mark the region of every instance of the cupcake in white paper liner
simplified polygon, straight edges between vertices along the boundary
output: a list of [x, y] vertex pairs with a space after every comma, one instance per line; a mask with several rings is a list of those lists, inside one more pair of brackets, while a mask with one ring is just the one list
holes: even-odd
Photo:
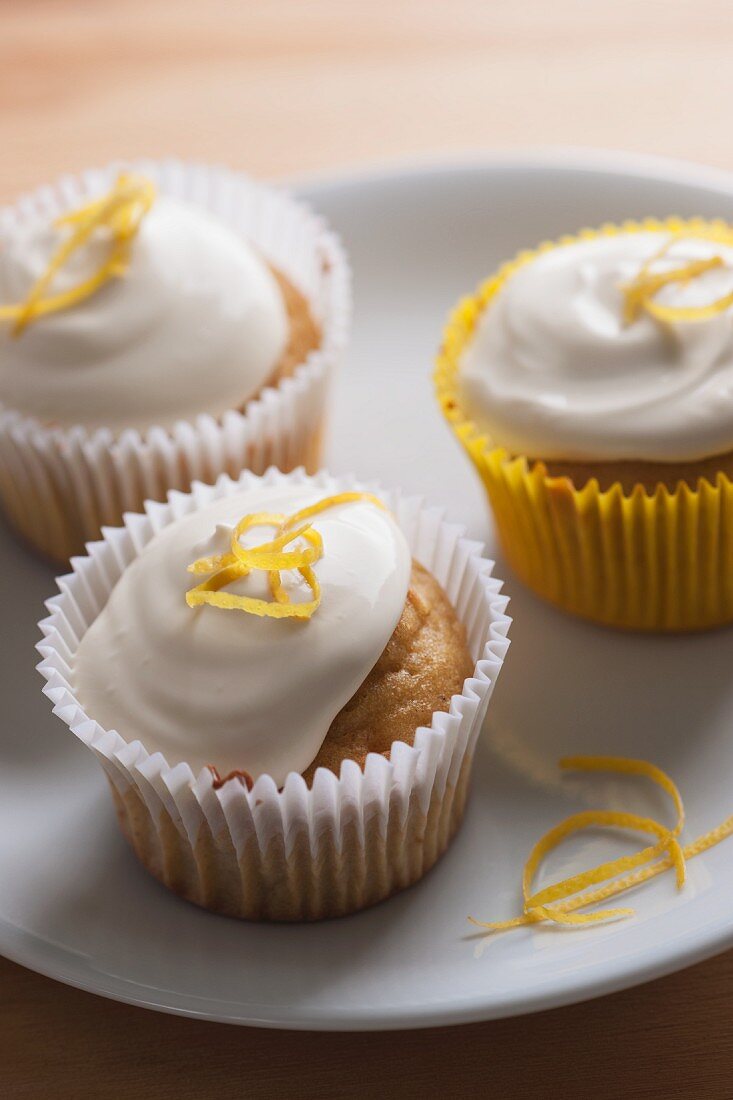
[[492, 576], [493, 563], [482, 556], [482, 545], [463, 538], [463, 528], [443, 522], [442, 513], [398, 492], [379, 493], [405, 539], [409, 554], [437, 579], [463, 628], [474, 671], [430, 723], [415, 730], [413, 744], [395, 739], [386, 755], [369, 753], [363, 766], [348, 758], [337, 773], [321, 766], [308, 781], [292, 770], [280, 787], [269, 774], [260, 774], [250, 789], [235, 777], [219, 784], [210, 769], [181, 763], [169, 767], [165, 756], [102, 726], [83, 709], [72, 685], [74, 661], [84, 636], [108, 601], [120, 577], [153, 537], [172, 524], [244, 490], [305, 487], [332, 495], [366, 488], [354, 479], [270, 470], [262, 479], [245, 472], [236, 482], [223, 475], [213, 487], [195, 483], [190, 494], [171, 493], [168, 504], [147, 503], [145, 515], [127, 515], [124, 528], [105, 530], [103, 540], [90, 545], [88, 556], [72, 560], [74, 572], [58, 580], [60, 593], [48, 602], [49, 616], [40, 624], [44, 639], [37, 645], [43, 659], [39, 667], [55, 714], [94, 752], [109, 780], [122, 830], [145, 867], [175, 893], [207, 909], [238, 918], [303, 921], [339, 916], [372, 905], [419, 880], [445, 851], [463, 818], [475, 746], [508, 645], [507, 597], [501, 594], [501, 582]]
[[[125, 402], [134, 389], [124, 363], [112, 377], [108, 419], [97, 410], [93, 421], [66, 407], [57, 414], [44, 378], [56, 384], [58, 375], [48, 374], [62, 346], [61, 372], [74, 350], [67, 325], [79, 308], [67, 309], [29, 327], [18, 340], [11, 340], [3, 323], [6, 367], [13, 370], [12, 355], [32, 353], [48, 370], [34, 382], [31, 394], [18, 394], [21, 384], [6, 383], [0, 397], [0, 502], [11, 526], [29, 545], [61, 564], [100, 534], [101, 526], [120, 524], [125, 511], [141, 511], [145, 499], [164, 501], [169, 490], [187, 491], [195, 479], [211, 484], [224, 472], [235, 478], [245, 468], [260, 475], [273, 464], [286, 471], [302, 465], [312, 473], [319, 467], [329, 377], [347, 342], [350, 318], [350, 270], [340, 242], [319, 216], [284, 192], [260, 184], [239, 173], [220, 168], [171, 162], [139, 161], [64, 178], [0, 210], [0, 239], [17, 239], [24, 284], [15, 286], [0, 266], [0, 316], [11, 292], [22, 296], [40, 269], [23, 255], [23, 232], [41, 224], [51, 226], [55, 220], [106, 193], [123, 170], [152, 181], [160, 198], [183, 202], [217, 223], [235, 241], [251, 246], [250, 266], [269, 267], [283, 296], [277, 307], [289, 326], [286, 353], [261, 385], [247, 392], [245, 371], [239, 393], [236, 355], [229, 356], [231, 402], [207, 409], [197, 403], [189, 409], [177, 389], [171, 360], [171, 416], [144, 417], [148, 380], [137, 386], [141, 410], [137, 425], [125, 423], [114, 389], [122, 386]], [[110, 362], [117, 364], [114, 325], [107, 325], [105, 286], [85, 302], [88, 317], [111, 343]], [[297, 355], [298, 323], [303, 306], [317, 334], [301, 361]], [[177, 233], [168, 236], [173, 248], [169, 269], [176, 268]], [[237, 284], [222, 273], [220, 279], [235, 296]], [[217, 340], [221, 318], [213, 318], [209, 329]], [[144, 328], [145, 300], [134, 302]], [[70, 402], [68, 387], [59, 388], [59, 402]], [[169, 318], [167, 330], [173, 341], [179, 327]], [[37, 377], [20, 369], [13, 377], [25, 381]], [[208, 290], [205, 273], [194, 272], [202, 281], [204, 299]], [[143, 371], [145, 355], [133, 349]], [[53, 346], [53, 355], [44, 360], [43, 348]]]

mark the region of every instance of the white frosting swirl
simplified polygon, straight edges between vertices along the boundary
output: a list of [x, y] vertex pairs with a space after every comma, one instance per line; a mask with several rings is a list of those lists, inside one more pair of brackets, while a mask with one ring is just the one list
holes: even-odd
[[[322, 589], [322, 603], [310, 620], [260, 618], [238, 610], [186, 606], [185, 593], [197, 581], [185, 568], [196, 557], [227, 551], [232, 528], [243, 515], [263, 510], [290, 513], [323, 498], [325, 492], [308, 486], [286, 486], [236, 493], [180, 520], [158, 533], [123, 573], [104, 608], [81, 641], [74, 663], [73, 680], [77, 695], [88, 715], [129, 742], [139, 739], [150, 752], [161, 750], [171, 765], [185, 760], [194, 770], [211, 763], [222, 773], [242, 768], [254, 776], [267, 772], [280, 786], [290, 771], [303, 772], [314, 759], [335, 716], [359, 688], [384, 649], [402, 613], [408, 590], [412, 556], [391, 514], [366, 501], [341, 505], [317, 515], [312, 524], [323, 536], [324, 554], [314, 567]], [[264, 574], [255, 574], [228, 587], [233, 592], [271, 599]], [[301, 581], [282, 573], [293, 599], [311, 597]]]
[[[544, 459], [690, 461], [733, 450], [733, 310], [702, 321], [662, 324], [644, 312], [632, 323], [624, 325], [621, 285], [634, 279], [645, 262], [670, 238], [666, 233], [636, 232], [579, 241], [544, 252], [511, 275], [480, 318], [475, 334], [460, 363], [460, 394], [464, 413], [509, 452]], [[672, 306], [705, 306], [733, 290], [733, 249], [709, 240], [679, 238], [652, 268], [654, 272], [678, 268], [691, 260], [720, 255], [726, 263], [684, 283], [668, 284], [654, 300]]]
[[[160, 195], [144, 218], [132, 245], [131, 261], [125, 275], [110, 280], [88, 299], [72, 307], [37, 319], [17, 338], [11, 335], [11, 324], [0, 322], [0, 403], [43, 421], [92, 428], [107, 426], [117, 433], [125, 428], [167, 427], [205, 412], [216, 415], [240, 406], [267, 381], [285, 349], [288, 333], [287, 313], [277, 283], [264, 262], [228, 226], [202, 208]], [[60, 232], [42, 221], [15, 226], [0, 242], [0, 303], [8, 305], [23, 301], [60, 241]], [[110, 253], [108, 231], [100, 229], [90, 243], [73, 254], [53, 281], [53, 293], [69, 289], [97, 271]]]

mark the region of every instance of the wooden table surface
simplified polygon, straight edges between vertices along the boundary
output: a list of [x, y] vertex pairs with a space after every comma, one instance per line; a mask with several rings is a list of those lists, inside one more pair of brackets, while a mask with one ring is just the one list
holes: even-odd
[[[269, 176], [325, 170], [398, 157], [555, 143], [604, 146], [677, 156], [733, 169], [733, 144], [726, 115], [733, 99], [733, 6], [726, 0], [513, 0], [377, 0], [355, 3], [350, 0], [127, 0], [122, 4], [90, 0], [0, 0], [0, 197], [5, 199], [56, 174], [120, 156], [171, 154], [232, 163]], [[510, 1021], [425, 1032], [373, 1035], [317, 1035], [250, 1030], [177, 1019], [109, 1002], [49, 981], [0, 959], [0, 1098], [134, 1098], [451, 1096], [602, 1098], [733, 1098], [733, 953], [660, 981], [589, 1004]]]

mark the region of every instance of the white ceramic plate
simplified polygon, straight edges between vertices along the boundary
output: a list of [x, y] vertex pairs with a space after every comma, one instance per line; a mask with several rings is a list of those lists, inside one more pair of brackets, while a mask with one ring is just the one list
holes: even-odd
[[[498, 561], [512, 598], [513, 644], [493, 701], [465, 826], [448, 854], [421, 885], [371, 911], [333, 923], [293, 927], [241, 924], [204, 913], [170, 895], [140, 868], [118, 833], [106, 784], [92, 758], [50, 714], [35, 667], [36, 621], [53, 586], [51, 572], [0, 533], [0, 581], [2, 621], [0, 776], [0, 951], [30, 968], [103, 995], [176, 1013], [251, 1025], [316, 1029], [377, 1029], [448, 1024], [528, 1012], [606, 993], [669, 972], [733, 945], [733, 840], [690, 862], [688, 886], [679, 894], [667, 876], [636, 893], [636, 918], [594, 930], [525, 929], [483, 942], [471, 937], [465, 914], [499, 918], [517, 912], [520, 866], [533, 841], [558, 819], [589, 804], [626, 804], [638, 791], [625, 782], [561, 780], [554, 766], [559, 755], [580, 751], [645, 756], [666, 767], [681, 784], [688, 808], [690, 838], [733, 813], [733, 630], [686, 638], [645, 638], [612, 633], [565, 618], [525, 593]], [[515, 249], [587, 224], [649, 214], [733, 215], [733, 179], [672, 164], [572, 157], [532, 157], [346, 178], [302, 188], [342, 233], [354, 260], [357, 310], [353, 351], [338, 385], [328, 465], [336, 472], [352, 470], [426, 494], [495, 548], [482, 493], [433, 402], [429, 373], [443, 318], [456, 297]], [[608, 842], [587, 838], [555, 859], [554, 871], [568, 872], [609, 851]], [[666, 808], [645, 790], [635, 804], [662, 816]]]

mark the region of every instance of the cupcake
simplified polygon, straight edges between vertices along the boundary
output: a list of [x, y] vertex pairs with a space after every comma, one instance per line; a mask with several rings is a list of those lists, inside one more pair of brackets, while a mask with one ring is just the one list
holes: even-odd
[[107, 524], [120, 524], [124, 511], [139, 511], [146, 499], [163, 500], [170, 489], [189, 490], [193, 478], [212, 483], [223, 471], [235, 477], [245, 467], [261, 473], [273, 463], [283, 468], [318, 468], [327, 378], [345, 343], [349, 306], [349, 274], [339, 242], [306, 207], [241, 175], [219, 169], [168, 163], [141, 163], [122, 169], [116, 166], [59, 182], [0, 212], [0, 499], [11, 524], [29, 544], [56, 561], [66, 561]]
[[487, 489], [505, 556], [519, 577], [537, 593], [566, 610], [604, 624], [644, 630], [696, 630], [733, 621], [733, 228], [721, 222], [672, 219], [590, 229], [519, 255], [457, 306], [447, 325], [435, 375], [438, 398], [448, 420], [473, 461]]
[[97, 756], [109, 779], [121, 828], [143, 864], [170, 889], [205, 908], [239, 918], [301, 921], [341, 915], [378, 902], [421, 878], [444, 851], [462, 820], [475, 744], [508, 643], [506, 601], [479, 547], [418, 502], [393, 493], [374, 495], [350, 480], [271, 471], [262, 479], [246, 473], [236, 482], [225, 476], [132, 515], [74, 562], [74, 573], [62, 579], [43, 627], [41, 671], [55, 712]]

